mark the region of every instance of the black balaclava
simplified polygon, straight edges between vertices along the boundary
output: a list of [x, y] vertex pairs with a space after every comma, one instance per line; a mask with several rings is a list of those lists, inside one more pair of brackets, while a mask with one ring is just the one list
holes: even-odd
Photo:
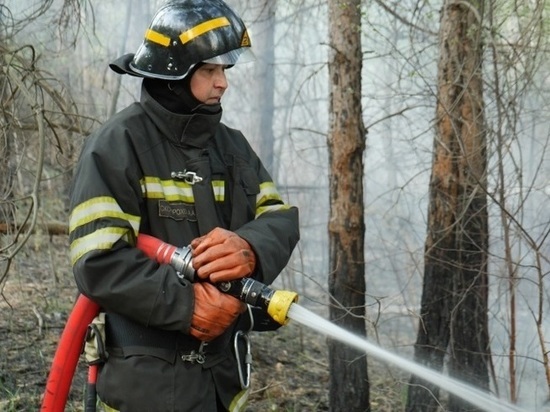
[[221, 109], [221, 104], [208, 105], [203, 103], [195, 98], [191, 91], [191, 79], [196, 70], [205, 63], [200, 63], [195, 66], [185, 78], [181, 80], [166, 80], [150, 78], [144, 78], [144, 85], [151, 96], [165, 108], [171, 112], [179, 114], [189, 114], [198, 113], [211, 114], [218, 113]]

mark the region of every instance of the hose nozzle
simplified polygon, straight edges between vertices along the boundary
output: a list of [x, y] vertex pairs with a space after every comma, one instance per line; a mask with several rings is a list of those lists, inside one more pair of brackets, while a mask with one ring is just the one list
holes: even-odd
[[267, 310], [268, 313], [274, 320], [282, 325], [286, 325], [288, 323], [289, 319], [287, 315], [291, 305], [294, 303], [298, 302], [298, 295], [296, 292], [284, 290], [275, 290], [272, 298], [268, 305]]
[[[259, 281], [249, 278], [245, 278], [229, 282], [222, 282], [216, 285], [220, 291], [227, 293], [252, 306], [255, 306], [263, 309], [279, 324], [284, 325], [289, 322], [287, 316], [290, 306], [298, 300], [298, 296], [296, 292], [281, 290], [274, 290]], [[187, 280], [193, 282], [196, 274], [191, 262], [192, 258], [191, 247], [186, 247], [178, 248], [149, 235], [139, 234], [137, 241], [137, 248], [143, 251], [146, 255], [160, 263], [172, 265], [176, 270], [179, 277]]]
[[230, 282], [223, 282], [218, 284], [218, 288], [222, 291], [231, 295], [237, 298], [243, 302], [263, 309], [279, 324], [284, 325], [288, 323], [288, 319], [287, 315], [291, 305], [299, 300], [296, 292], [281, 290], [274, 290], [259, 281], [249, 278], [244, 278]]

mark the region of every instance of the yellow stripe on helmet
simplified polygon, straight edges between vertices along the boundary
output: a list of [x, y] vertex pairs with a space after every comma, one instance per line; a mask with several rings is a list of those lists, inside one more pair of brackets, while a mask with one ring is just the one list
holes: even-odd
[[170, 39], [169, 37], [150, 29], [148, 29], [145, 34], [145, 39], [150, 41], [161, 45], [165, 47], [168, 47], [170, 43]]
[[185, 44], [194, 39], [200, 36], [205, 33], [218, 28], [223, 27], [230, 25], [229, 20], [225, 17], [220, 17], [218, 18], [212, 19], [202, 23], [182, 33], [179, 37], [182, 43]]

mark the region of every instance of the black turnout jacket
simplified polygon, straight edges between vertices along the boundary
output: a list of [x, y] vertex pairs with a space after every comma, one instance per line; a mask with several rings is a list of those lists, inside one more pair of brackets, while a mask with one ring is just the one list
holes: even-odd
[[[190, 347], [199, 342], [188, 334], [194, 305], [193, 288], [188, 281], [179, 279], [171, 265], [159, 264], [135, 247], [138, 233], [146, 233], [173, 245], [184, 246], [217, 225], [233, 230], [250, 244], [257, 256], [257, 269], [253, 277], [269, 285], [286, 265], [299, 238], [298, 210], [284, 202], [260, 160], [241, 133], [220, 123], [222, 113], [181, 115], [167, 111], [142, 88], [141, 99], [115, 115], [86, 140], [75, 174], [70, 201], [70, 252], [74, 275], [79, 291], [99, 304], [103, 310], [142, 329], [137, 335], [167, 333], [165, 341], [175, 338], [175, 349], [164, 351], [130, 342], [118, 352], [114, 350], [100, 372], [98, 391], [102, 400], [117, 410], [150, 410], [215, 411], [221, 402], [225, 408], [235, 410], [240, 390], [236, 377], [235, 361], [228, 348], [229, 336], [219, 338], [222, 343], [203, 365], [189, 364], [180, 360], [177, 347]], [[196, 206], [193, 184], [211, 185], [213, 202], [207, 223], [199, 219], [205, 211]], [[201, 182], [190, 181], [184, 173], [196, 170]]]

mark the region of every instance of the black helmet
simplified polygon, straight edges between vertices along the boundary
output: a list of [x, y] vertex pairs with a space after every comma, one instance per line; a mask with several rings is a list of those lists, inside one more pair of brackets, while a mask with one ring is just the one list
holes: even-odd
[[145, 34], [144, 40], [135, 55], [124, 55], [110, 65], [114, 71], [144, 77], [171, 80], [179, 80], [184, 78], [196, 64], [204, 62], [231, 66], [252, 56], [250, 49], [251, 44], [245, 25], [239, 16], [222, 0], [170, 0], [157, 11]]

